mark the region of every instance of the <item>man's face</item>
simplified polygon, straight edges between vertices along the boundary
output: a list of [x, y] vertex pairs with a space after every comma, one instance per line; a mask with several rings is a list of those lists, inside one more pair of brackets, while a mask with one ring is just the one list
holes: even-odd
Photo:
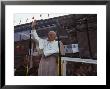
[[48, 34], [48, 40], [50, 41], [54, 41], [56, 37], [56, 33], [54, 31], [50, 31]]

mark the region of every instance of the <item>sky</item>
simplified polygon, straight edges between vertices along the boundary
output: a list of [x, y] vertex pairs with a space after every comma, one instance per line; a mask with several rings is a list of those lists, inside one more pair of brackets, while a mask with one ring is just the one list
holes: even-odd
[[[60, 14], [56, 13], [58, 14], [52, 13], [54, 14], [44, 13], [17, 13], [15, 14], [14, 15], [14, 26], [27, 23], [32, 22], [35, 18], [36, 20], [47, 19], [52, 18], [60, 16], [69, 15], [66, 13], [67, 14], [63, 13], [58, 13]], [[34, 17], [34, 18], [33, 19], [33, 17]]]

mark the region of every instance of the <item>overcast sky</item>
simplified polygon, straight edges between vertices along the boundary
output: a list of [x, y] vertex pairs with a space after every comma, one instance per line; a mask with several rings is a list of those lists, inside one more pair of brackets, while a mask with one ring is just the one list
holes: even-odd
[[[15, 14], [14, 15], [14, 26], [17, 25], [28, 23], [33, 21], [35, 19], [38, 20], [43, 19], [47, 19], [60, 16], [67, 15], [69, 14], [60, 13], [59, 15], [58, 13], [56, 14], [42, 13], [37, 14], [39, 13], [17, 13]], [[34, 19], [32, 18], [34, 17]], [[49, 15], [48, 16], [48, 14], [49, 14]], [[40, 17], [40, 15], [41, 15], [41, 16]]]

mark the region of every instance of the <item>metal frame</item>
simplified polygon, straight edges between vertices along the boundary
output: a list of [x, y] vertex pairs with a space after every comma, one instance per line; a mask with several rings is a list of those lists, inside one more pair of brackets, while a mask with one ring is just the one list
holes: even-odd
[[[29, 89], [44, 88], [50, 89], [56, 86], [37, 86], [39, 85], [30, 86], [26, 85], [25, 87], [25, 85], [19, 86], [15, 86], [11, 85], [9, 86], [5, 85], [5, 6], [8, 5], [106, 5], [107, 7], [106, 11], [107, 10], [107, 31], [107, 35], [108, 37], [105, 38], [108, 38], [109, 38], [109, 35], [110, 31], [109, 29], [108, 31], [109, 28], [110, 30], [110, 25], [109, 26], [110, 18], [110, 2], [108, 1], [103, 0], [105, 1], [79, 1], [75, 0], [77, 1], [1, 1], [1, 14], [2, 12], [1, 17], [1, 23], [2, 21], [1, 26], [1, 34], [2, 32], [1, 37], [1, 64], [2, 62], [1, 68], [1, 72], [2, 70], [1, 75], [1, 87], [4, 89], [4, 88], [9, 89], [15, 89], [13, 88], [17, 89], [15, 88], [21, 89], [25, 89], [23, 88]], [[108, 40], [108, 39], [107, 40], [107, 57], [109, 54], [109, 47], [108, 47], [110, 43]], [[107, 62], [107, 66], [108, 64], [110, 62]], [[109, 74], [110, 76], [110, 73]]]

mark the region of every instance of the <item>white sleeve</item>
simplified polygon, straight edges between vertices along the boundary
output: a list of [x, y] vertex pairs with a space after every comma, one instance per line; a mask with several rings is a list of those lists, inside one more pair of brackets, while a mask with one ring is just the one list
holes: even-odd
[[35, 39], [39, 41], [40, 39], [38, 36], [37, 32], [35, 31], [37, 30], [31, 30], [31, 34], [33, 39]]
[[44, 39], [40, 39], [39, 42], [39, 47], [40, 49], [44, 49]]
[[33, 39], [34, 39], [36, 43], [39, 43], [39, 48], [42, 49], [43, 49], [44, 41], [44, 40], [37, 36], [39, 35], [37, 34], [36, 30], [31, 30], [31, 35]]

